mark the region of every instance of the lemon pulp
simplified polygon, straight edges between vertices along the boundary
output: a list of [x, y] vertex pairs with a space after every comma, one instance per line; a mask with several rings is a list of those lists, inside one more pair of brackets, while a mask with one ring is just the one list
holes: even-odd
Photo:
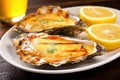
[[116, 21], [116, 17], [117, 18], [115, 13], [110, 9], [105, 7], [95, 6], [85, 6], [81, 8], [80, 11], [80, 16], [81, 20], [82, 20], [87, 24], [90, 26], [90, 25], [102, 23], [113, 23]]
[[93, 40], [102, 45], [107, 49], [105, 50], [113, 50], [119, 48], [120, 48], [120, 33], [119, 35], [120, 31], [120, 25], [116, 24], [105, 23], [103, 24], [96, 24], [91, 26], [86, 30], [88, 34], [89, 39]]

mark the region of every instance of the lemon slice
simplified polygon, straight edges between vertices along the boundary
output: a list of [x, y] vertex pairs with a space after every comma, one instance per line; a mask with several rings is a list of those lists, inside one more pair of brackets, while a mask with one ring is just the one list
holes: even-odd
[[116, 21], [116, 17], [117, 18], [115, 13], [110, 9], [105, 7], [95, 6], [85, 6], [81, 8], [80, 11], [80, 16], [81, 20], [83, 20], [86, 24], [90, 25], [102, 23], [114, 23]]
[[106, 23], [102, 24], [96, 24], [92, 25], [88, 28], [86, 30], [88, 34], [88, 38], [95, 41], [100, 44], [104, 46], [106, 49], [107, 50], [113, 50], [119, 48], [120, 48], [120, 25], [116, 24]]

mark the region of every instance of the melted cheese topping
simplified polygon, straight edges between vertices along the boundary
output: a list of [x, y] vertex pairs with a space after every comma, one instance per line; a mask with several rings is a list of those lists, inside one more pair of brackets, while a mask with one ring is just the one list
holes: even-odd
[[15, 43], [17, 51], [17, 54], [20, 55], [21, 59], [26, 62], [31, 63], [29, 64], [40, 65], [46, 63], [47, 63], [54, 66], [58, 66], [64, 64], [68, 62], [76, 62], [80, 60], [84, 60], [90, 53], [94, 52], [94, 46], [90, 44], [89, 45], [78, 42], [76, 42], [72, 40], [68, 40], [62, 37], [54, 35], [49, 35], [41, 34], [37, 35], [33, 34], [29, 34], [31, 35], [24, 36], [19, 39], [20, 38], [16, 39], [15, 39], [14, 43]]
[[24, 30], [32, 32], [42, 31], [48, 29], [54, 28], [67, 26], [71, 25], [75, 25], [75, 21], [77, 21], [73, 19], [68, 17], [66, 18], [62, 16], [54, 14], [40, 14], [42, 15], [37, 15], [28, 19], [21, 22], [19, 26], [23, 28]]

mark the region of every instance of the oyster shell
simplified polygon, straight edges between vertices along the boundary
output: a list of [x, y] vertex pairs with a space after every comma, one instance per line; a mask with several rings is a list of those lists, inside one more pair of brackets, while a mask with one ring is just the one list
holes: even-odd
[[63, 27], [56, 28], [48, 29], [40, 32], [42, 32], [47, 33], [51, 35], [58, 35], [69, 36], [73, 37], [79, 34], [84, 31], [85, 31], [86, 27], [82, 26], [65, 26]]
[[[57, 6], [43, 6], [39, 8], [36, 13], [32, 13], [26, 16], [23, 20], [19, 22], [14, 26], [16, 28], [13, 30], [20, 32], [46, 32], [52, 34], [50, 33], [54, 34], [58, 34], [67, 33], [66, 35], [70, 35], [72, 36], [74, 35], [70, 33], [78, 33], [82, 31], [87, 25], [79, 19], [80, 18], [72, 14], [67, 11], [62, 9], [61, 7]], [[79, 30], [81, 31], [78, 31]], [[66, 31], [68, 32], [65, 32]]]
[[32, 65], [34, 65], [39, 66], [43, 64], [48, 64], [57, 67], [64, 64], [69, 63], [77, 63], [81, 61], [83, 61], [89, 57], [89, 58], [94, 56], [99, 55], [104, 52], [104, 48], [92, 41], [85, 40], [81, 40], [73, 38], [66, 37], [55, 35], [49, 35], [45, 33], [30, 33], [26, 34], [22, 34], [13, 39], [13, 43], [15, 48], [16, 48], [16, 53], [20, 56], [21, 60]]

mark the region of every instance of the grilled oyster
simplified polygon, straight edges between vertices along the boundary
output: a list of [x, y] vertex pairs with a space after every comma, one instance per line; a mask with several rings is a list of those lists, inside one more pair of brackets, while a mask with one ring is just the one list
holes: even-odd
[[[26, 16], [23, 20], [19, 22], [14, 26], [16, 31], [29, 32], [43, 32], [41, 31], [45, 32], [43, 31], [50, 33], [52, 33], [56, 31], [56, 32], [61, 32], [61, 30], [60, 31], [58, 30], [61, 29], [64, 31], [63, 29], [65, 29], [69, 27], [73, 29], [73, 25], [74, 26], [76, 25], [78, 26], [74, 28], [74, 29], [80, 27], [80, 29], [84, 26], [86, 26], [85, 23], [80, 20], [79, 19], [79, 18], [69, 13], [68, 11], [64, 10], [58, 6], [43, 6], [39, 8], [36, 13], [32, 13]], [[56, 28], [60, 28], [59, 29], [58, 29]], [[69, 33], [68, 31], [67, 33]], [[56, 33], [58, 34], [60, 33]]]
[[86, 59], [89, 57], [101, 54], [104, 50], [103, 48], [94, 42], [86, 40], [79, 40], [72, 38], [64, 37], [56, 35], [49, 35], [45, 33], [30, 33], [26, 34], [26, 33], [18, 36], [17, 38], [13, 39], [13, 43], [16, 49], [16, 52], [24, 62], [34, 65], [39, 66], [43, 64], [48, 64], [56, 67], [67, 63], [79, 63], [77, 62], [82, 61]]

